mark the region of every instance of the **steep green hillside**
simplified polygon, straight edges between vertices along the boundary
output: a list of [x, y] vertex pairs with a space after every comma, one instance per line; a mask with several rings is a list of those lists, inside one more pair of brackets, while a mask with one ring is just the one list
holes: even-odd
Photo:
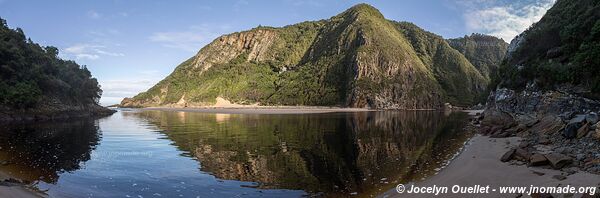
[[441, 86], [446, 92], [448, 96], [448, 101], [453, 104], [466, 105], [474, 103], [479, 95], [487, 86], [489, 79], [487, 75], [483, 75], [459, 52], [451, 47], [442, 37], [426, 31], [411, 23], [405, 22], [396, 22], [399, 31], [403, 32], [410, 41], [419, 58], [433, 71]]
[[447, 40], [451, 47], [457, 50], [461, 53], [486, 77], [492, 76], [496, 74], [499, 66], [505, 57], [508, 46], [508, 43], [501, 39], [496, 37], [482, 34], [472, 34], [469, 36], [465, 36], [461, 38], [449, 39]]
[[526, 83], [534, 81], [541, 87], [545, 89], [553, 89], [556, 85], [567, 83], [580, 86], [588, 91], [589, 95], [595, 98], [600, 98], [600, 43], [600, 1], [594, 0], [580, 0], [576, 1], [558, 0], [552, 8], [548, 10], [544, 17], [512, 41], [509, 47], [508, 57], [500, 69], [500, 76], [494, 79], [494, 84], [501, 83], [501, 87], [522, 88]]
[[43, 47], [27, 39], [23, 31], [19, 28], [13, 30], [8, 27], [5, 20], [0, 19], [0, 120], [20, 119], [18, 114], [52, 114], [67, 111], [97, 111], [108, 110], [102, 108], [97, 104], [102, 92], [97, 81], [86, 67], [71, 61], [58, 58], [58, 49], [51, 46]]
[[[326, 20], [306, 22], [279, 28], [267, 27], [258, 27], [251, 30], [222, 36], [201, 49], [198, 54], [179, 65], [171, 75], [147, 91], [132, 98], [123, 99], [122, 106], [201, 106], [214, 104], [217, 97], [221, 97], [236, 103], [268, 105], [312, 105], [362, 107], [392, 109], [441, 108], [444, 102], [465, 105], [472, 104], [475, 97], [483, 91], [488, 81], [462, 54], [451, 48], [443, 38], [423, 30], [413, 25], [386, 20], [378, 10], [366, 4], [359, 4], [338, 15]], [[415, 39], [412, 37], [426, 35]]]

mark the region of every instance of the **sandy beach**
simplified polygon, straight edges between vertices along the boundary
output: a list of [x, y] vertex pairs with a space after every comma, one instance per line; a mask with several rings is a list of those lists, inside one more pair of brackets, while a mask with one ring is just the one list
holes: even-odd
[[[568, 176], [562, 181], [552, 177], [556, 175], [566, 175], [564, 172], [540, 167], [528, 167], [524, 165], [514, 165], [509, 162], [505, 164], [499, 160], [502, 155], [512, 147], [519, 144], [520, 138], [516, 137], [506, 138], [490, 138], [486, 136], [477, 135], [469, 141], [462, 153], [453, 160], [447, 167], [443, 169], [437, 174], [422, 181], [415, 182], [414, 186], [422, 187], [439, 186], [445, 186], [450, 188], [454, 185], [467, 186], [471, 186], [480, 185], [484, 186], [489, 185], [493, 188], [505, 186], [530, 186], [549, 187], [564, 186], [568, 185], [576, 187], [595, 187], [600, 186], [600, 175], [596, 175], [581, 171]], [[490, 191], [490, 194], [443, 194], [438, 197], [519, 197], [519, 194], [502, 194]], [[380, 197], [432, 197], [432, 194], [398, 194], [394, 188], [379, 196]], [[555, 195], [555, 197], [563, 197], [563, 195]], [[531, 197], [525, 194], [521, 197]], [[576, 195], [572, 197], [579, 197], [582, 195]], [[406, 184], [407, 187], [412, 184]]]

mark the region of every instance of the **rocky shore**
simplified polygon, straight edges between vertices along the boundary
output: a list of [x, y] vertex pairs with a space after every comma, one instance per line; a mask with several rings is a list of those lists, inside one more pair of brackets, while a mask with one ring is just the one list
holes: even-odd
[[581, 93], [573, 93], [578, 87], [562, 86], [554, 91], [540, 91], [535, 84], [529, 84], [524, 90], [518, 91], [507, 89], [499, 89], [490, 95], [486, 109], [481, 116], [474, 118], [474, 124], [480, 125], [480, 132], [493, 138], [501, 138], [517, 136], [523, 138], [522, 142], [505, 153], [500, 160], [507, 163], [531, 166], [538, 166], [551, 169], [560, 170], [564, 173], [556, 178], [563, 179], [569, 175], [582, 171], [596, 174], [600, 174], [600, 128], [599, 118], [600, 102], [583, 97]]

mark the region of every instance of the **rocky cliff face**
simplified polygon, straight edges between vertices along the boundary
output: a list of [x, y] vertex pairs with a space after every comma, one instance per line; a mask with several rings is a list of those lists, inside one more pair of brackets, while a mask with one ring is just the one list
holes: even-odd
[[[451, 48], [443, 38], [418, 28], [404, 26], [400, 23], [386, 20], [377, 9], [365, 4], [360, 4], [330, 19], [296, 24], [279, 28], [259, 27], [248, 31], [222, 36], [203, 48], [193, 57], [179, 65], [172, 74], [147, 91], [123, 100], [121, 105], [138, 107], [151, 106], [202, 106], [214, 104], [217, 97], [225, 98], [233, 102], [244, 104], [277, 105], [314, 105], [376, 108], [381, 109], [402, 109], [441, 108], [446, 101], [467, 106], [473, 103], [475, 97], [483, 91], [489, 81], [486, 76], [482, 75], [462, 54]], [[428, 47], [423, 49], [422, 44]]]
[[206, 71], [214, 65], [223, 64], [229, 62], [243, 53], [247, 54], [245, 61], [264, 61], [269, 59], [267, 52], [270, 49], [275, 37], [277, 36], [275, 31], [266, 29], [259, 29], [257, 30], [222, 36], [218, 38], [207, 46], [198, 52], [191, 64], [192, 67], [196, 68], [200, 68], [200, 71]]

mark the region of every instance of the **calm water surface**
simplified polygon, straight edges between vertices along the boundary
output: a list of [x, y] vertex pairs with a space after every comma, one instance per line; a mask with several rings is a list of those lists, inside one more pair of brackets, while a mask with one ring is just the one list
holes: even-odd
[[395, 111], [312, 114], [259, 115], [243, 114], [222, 114], [191, 112], [122, 110], [111, 116], [97, 120], [85, 119], [62, 122], [12, 125], [0, 125], [0, 160], [10, 162], [0, 166], [0, 170], [33, 183], [52, 197], [281, 197], [373, 195], [392, 188], [398, 183], [418, 180], [435, 172], [460, 149], [469, 136], [463, 129], [468, 117], [462, 113], [445, 114], [431, 111], [399, 112]]

